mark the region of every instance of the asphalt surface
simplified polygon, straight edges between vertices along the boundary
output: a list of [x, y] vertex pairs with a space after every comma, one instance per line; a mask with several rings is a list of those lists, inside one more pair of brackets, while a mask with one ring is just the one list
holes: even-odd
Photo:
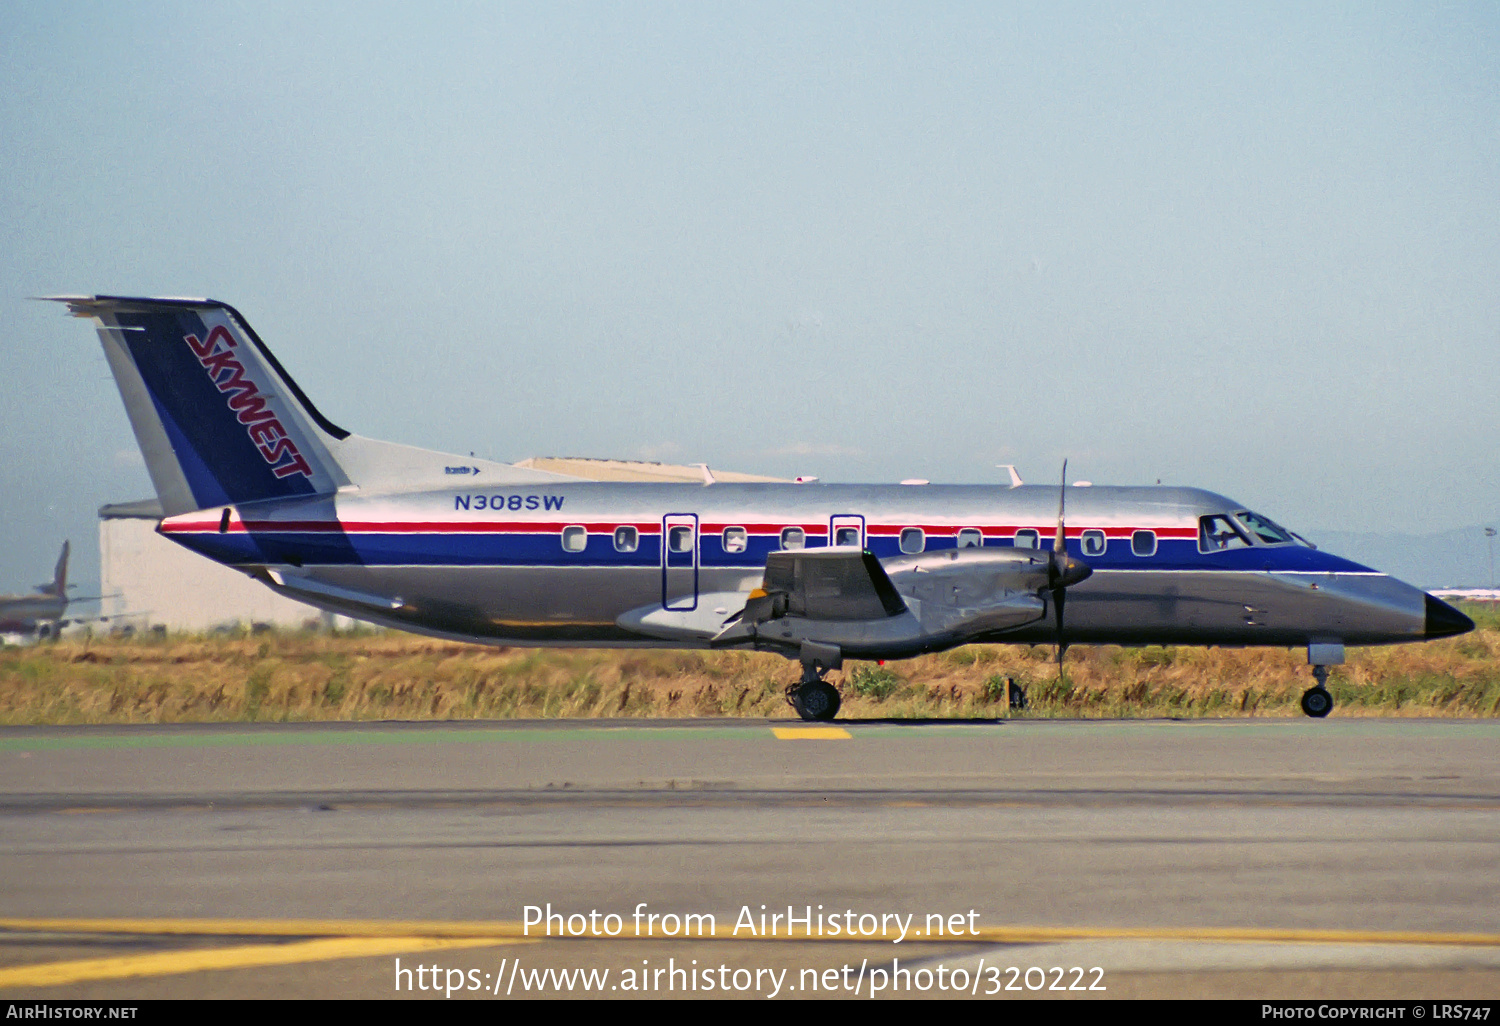
[[[0, 729], [0, 993], [8, 997], [435, 996], [394, 964], [456, 968], [464, 996], [501, 998], [541, 968], [609, 968], [616, 998], [630, 973], [667, 969], [650, 996], [680, 993], [670, 970], [714, 971], [714, 992], [767, 997], [779, 967], [778, 996], [848, 996], [896, 969], [963, 969], [969, 996], [1012, 997], [1229, 996], [1479, 997], [1500, 992], [1500, 722], [1362, 719], [840, 724], [835, 737], [777, 737], [787, 721], [599, 721]], [[519, 936], [531, 905], [558, 914], [619, 914], [623, 936], [541, 941]], [[714, 914], [719, 940], [631, 936], [634, 913]], [[823, 937], [760, 936], [763, 911], [826, 916]], [[835, 915], [857, 932], [881, 917], [910, 915], [905, 937], [827, 935]], [[1081, 970], [1035, 989], [1026, 968]], [[468, 924], [435, 948], [433, 923]], [[755, 986], [737, 989], [735, 969], [763, 971]]]

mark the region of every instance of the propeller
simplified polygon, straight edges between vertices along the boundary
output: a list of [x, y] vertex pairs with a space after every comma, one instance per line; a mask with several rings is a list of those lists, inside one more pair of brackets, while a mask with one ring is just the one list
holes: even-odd
[[1067, 460], [1064, 460], [1060, 486], [1059, 507], [1056, 531], [1048, 565], [1048, 585], [1052, 597], [1057, 633], [1057, 659], [1061, 676], [1064, 655], [1067, 646], [1064, 635], [1064, 612], [1066, 588], [1087, 578], [1092, 574], [1092, 568], [1081, 561], [1070, 558], [1067, 553], [1065, 527], [1066, 477]]

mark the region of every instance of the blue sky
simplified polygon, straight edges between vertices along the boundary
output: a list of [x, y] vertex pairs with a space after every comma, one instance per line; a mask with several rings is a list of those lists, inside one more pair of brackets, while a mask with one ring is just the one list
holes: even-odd
[[0, 3], [0, 467], [0, 591], [43, 580], [64, 536], [73, 538], [85, 581], [95, 565], [96, 506], [151, 493], [93, 332], [27, 296], [67, 291], [214, 296], [239, 308], [328, 417], [361, 434], [506, 460], [546, 454], [654, 458], [829, 480], [1004, 481], [994, 463], [1015, 462], [1027, 480], [1052, 481], [1066, 455], [1072, 476], [1102, 483], [1187, 483], [1222, 491], [1301, 530], [1436, 531], [1500, 517], [1500, 8], [1492, 4], [1221, 5], [535, 4], [368, 5]]

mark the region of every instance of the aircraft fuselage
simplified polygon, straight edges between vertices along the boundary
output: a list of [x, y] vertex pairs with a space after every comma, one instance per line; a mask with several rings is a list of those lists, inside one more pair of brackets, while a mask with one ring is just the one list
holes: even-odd
[[[928, 610], [966, 602], [962, 587], [921, 572], [899, 576], [901, 565], [935, 555], [1049, 548], [1056, 521], [1058, 487], [737, 484], [683, 485], [554, 481], [484, 487], [476, 479], [453, 488], [369, 497], [351, 490], [332, 496], [276, 500], [183, 514], [163, 521], [162, 533], [204, 555], [251, 573], [292, 597], [404, 629], [495, 644], [703, 646], [761, 582], [770, 552], [860, 545], [887, 565], [909, 607]], [[1067, 643], [1267, 645], [1296, 646], [1322, 642], [1367, 645], [1412, 641], [1454, 632], [1424, 592], [1375, 570], [1292, 540], [1270, 543], [1240, 522], [1234, 546], [1214, 548], [1204, 518], [1240, 514], [1246, 507], [1208, 491], [1171, 487], [1090, 487], [1067, 489], [1067, 552], [1092, 568], [1092, 576], [1069, 588], [1066, 616]], [[904, 650], [845, 644], [849, 657], [892, 657], [972, 642], [1053, 643], [1058, 635], [1041, 590], [1038, 609], [1023, 622], [928, 636]], [[643, 634], [642, 617], [654, 609], [669, 625]]]

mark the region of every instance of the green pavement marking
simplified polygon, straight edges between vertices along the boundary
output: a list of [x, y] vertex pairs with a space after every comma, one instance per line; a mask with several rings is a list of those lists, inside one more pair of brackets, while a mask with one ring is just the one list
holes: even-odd
[[514, 742], [528, 743], [567, 740], [659, 740], [674, 741], [710, 738], [765, 739], [769, 736], [763, 725], [730, 727], [633, 729], [628, 727], [580, 729], [547, 729], [447, 730], [439, 729], [254, 731], [126, 734], [59, 736], [0, 737], [0, 752], [90, 749], [175, 748], [382, 744], [389, 745]]
[[[68, 733], [11, 734], [0, 726], [0, 752], [96, 749], [189, 748], [320, 745], [417, 745], [428, 744], [581, 741], [773, 740], [767, 728], [799, 726], [800, 720], [764, 721], [696, 727], [661, 727], [612, 724], [608, 726], [473, 728], [442, 723], [342, 729], [314, 726], [289, 730], [282, 724], [238, 725], [226, 730], [174, 730], [151, 724], [134, 728], [111, 724], [68, 729]], [[864, 738], [927, 738], [951, 741], [966, 738], [1030, 739], [1083, 734], [1094, 737], [1128, 735], [1143, 737], [1170, 731], [1181, 737], [1204, 731], [1247, 737], [1306, 740], [1330, 736], [1404, 739], [1425, 738], [1452, 740], [1500, 739], [1500, 720], [1402, 720], [1354, 718], [1328, 721], [1282, 720], [1005, 720], [986, 722], [917, 722], [911, 723], [839, 721], [831, 725]]]

